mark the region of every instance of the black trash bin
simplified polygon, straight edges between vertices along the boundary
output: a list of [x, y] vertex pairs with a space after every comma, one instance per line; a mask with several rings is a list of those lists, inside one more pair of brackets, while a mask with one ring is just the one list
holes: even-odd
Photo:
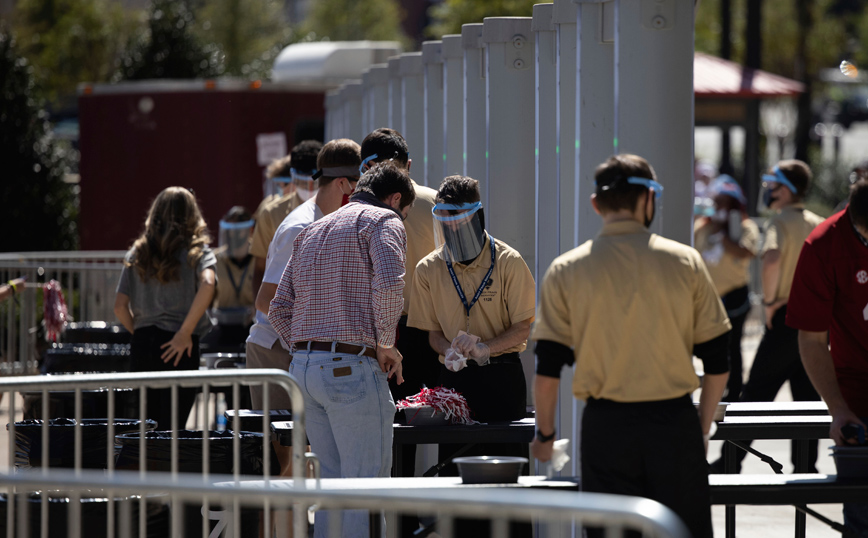
[[[107, 469], [108, 419], [101, 419], [83, 419], [81, 424], [82, 432], [82, 443], [81, 450], [82, 468], [95, 469]], [[15, 457], [15, 468], [21, 470], [42, 467], [42, 420], [25, 420], [15, 423], [16, 448]], [[75, 420], [66, 418], [48, 420], [49, 454], [48, 467], [74, 468], [74, 436]], [[141, 420], [120, 418], [113, 420], [115, 434], [123, 434], [140, 430]], [[145, 426], [147, 430], [154, 430], [156, 426], [155, 420], [147, 420]], [[120, 448], [116, 441], [112, 457], [116, 458]]]
[[[110, 391], [115, 393], [114, 417], [134, 417], [139, 416], [138, 400], [138, 390], [130, 388], [118, 388], [112, 389], [102, 388], [90, 390], [82, 390], [82, 418], [97, 419], [109, 416], [108, 403], [108, 395]], [[48, 416], [58, 418], [75, 418], [75, 391], [49, 391]], [[21, 393], [24, 400], [23, 413], [23, 419], [42, 419], [42, 391]]]
[[[180, 430], [175, 432], [167, 431], [154, 431], [145, 433], [147, 471], [171, 472], [171, 441], [173, 433], [178, 436], [178, 470], [184, 473], [201, 473], [203, 458], [202, 431]], [[222, 431], [208, 431], [209, 453], [209, 474], [233, 474], [233, 431]], [[251, 432], [240, 432], [240, 474], [245, 475], [257, 475], [261, 478], [263, 471], [263, 459], [262, 454], [263, 434]], [[117, 436], [121, 448], [116, 465], [117, 469], [138, 470], [141, 447], [141, 437], [138, 431]], [[184, 505], [184, 529], [187, 536], [201, 536], [204, 505]], [[259, 537], [259, 510], [241, 509], [242, 536]], [[227, 518], [232, 512], [231, 508], [224, 509], [217, 505], [211, 505], [208, 517], [211, 521], [210, 531], [225, 524]], [[279, 464], [270, 442], [266, 444], [271, 451], [271, 474], [279, 474]], [[219, 536], [230, 535], [233, 529], [229, 525]]]
[[[89, 538], [108, 538], [107, 517], [110, 509], [108, 499], [99, 493], [84, 491], [80, 497], [81, 515], [81, 523], [80, 534]], [[55, 492], [47, 492], [48, 512], [48, 537], [66, 537], [70, 529], [69, 520], [72, 499], [61, 493]], [[115, 515], [114, 536], [122, 536], [124, 530], [129, 530], [132, 537], [138, 538], [139, 497], [115, 497], [113, 511]], [[43, 491], [17, 495], [18, 503], [26, 502], [27, 509], [26, 524], [29, 530], [26, 535], [30, 538], [39, 538], [41, 534], [41, 514], [43, 498]], [[162, 503], [147, 502], [146, 507], [148, 524], [146, 532], [147, 538], [163, 538], [168, 535], [169, 513], [167, 507]], [[0, 538], [6, 538], [7, 528], [8, 498], [6, 494], [0, 494]], [[130, 526], [124, 529], [122, 523], [123, 504], [129, 505]], [[18, 517], [18, 505], [14, 509], [15, 519], [15, 537], [19, 536], [20, 530], [25, 523]]]
[[50, 374], [83, 372], [100, 373], [130, 372], [130, 344], [110, 343], [63, 343], [61, 344], [53, 344], [51, 348], [47, 349], [40, 369], [42, 374]]
[[70, 322], [66, 328], [62, 335], [62, 342], [67, 343], [79, 344], [90, 343], [113, 344], [129, 344], [131, 335], [122, 325], [114, 323], [107, 323], [103, 321], [89, 321], [87, 322]]

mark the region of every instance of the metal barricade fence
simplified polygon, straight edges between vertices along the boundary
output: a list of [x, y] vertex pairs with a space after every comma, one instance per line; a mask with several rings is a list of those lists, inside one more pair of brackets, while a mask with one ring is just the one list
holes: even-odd
[[[224, 536], [258, 536], [258, 531], [241, 526], [241, 509], [299, 511], [311, 506], [331, 510], [330, 515], [339, 514], [338, 510], [355, 509], [385, 514], [385, 537], [398, 537], [398, 517], [407, 514], [428, 514], [437, 518], [437, 535], [443, 538], [453, 538], [458, 518], [491, 518], [491, 537], [511, 538], [510, 522], [540, 522], [539, 537], [566, 536], [578, 525], [602, 527], [608, 537], [620, 536], [622, 529], [639, 530], [645, 538], [688, 538], [690, 534], [679, 518], [665, 506], [648, 499], [600, 494], [502, 488], [498, 489], [459, 488], [441, 489], [394, 489], [388, 488], [348, 490], [306, 487], [299, 480], [288, 486], [283, 482], [262, 483], [241, 481], [229, 476], [204, 481], [182, 476], [174, 478], [164, 473], [155, 473], [143, 478], [136, 473], [119, 471], [108, 477], [100, 473], [54, 470], [46, 475], [36, 472], [20, 473], [0, 478], [0, 487], [8, 492], [51, 489], [76, 497], [97, 492], [109, 498], [128, 496], [142, 498], [169, 494], [175, 502], [234, 507], [210, 536], [223, 536], [218, 529], [228, 530]], [[130, 514], [133, 508], [129, 500], [120, 500], [118, 525], [109, 529], [108, 536], [123, 538], [135, 536]], [[26, 520], [27, 504], [19, 502], [17, 508], [19, 519]], [[332, 525], [330, 536], [341, 536], [339, 525]], [[276, 536], [288, 536], [285, 526], [276, 528]], [[182, 529], [175, 528], [171, 536], [186, 537]], [[67, 538], [81, 536], [74, 532], [69, 532]], [[77, 521], [70, 525], [70, 531], [77, 529]], [[295, 530], [294, 536], [308, 536]], [[338, 523], [338, 517], [329, 520]]]
[[26, 289], [13, 300], [8, 300], [0, 305], [0, 350], [4, 375], [28, 373], [34, 373], [34, 365], [37, 358], [37, 335], [42, 316], [37, 307], [41, 303], [40, 282], [56, 280], [62, 285], [70, 317], [78, 321], [102, 321], [115, 319], [113, 311], [115, 291], [122, 267], [124, 251], [79, 251], [63, 252], [46, 252], [0, 253], [0, 283], [22, 276], [27, 278]]
[[[7, 444], [8, 456], [6, 475], [0, 475], [0, 482], [13, 475], [18, 454], [16, 430], [16, 393], [38, 394], [42, 421], [40, 432], [40, 465], [31, 472], [41, 472], [42, 477], [52, 475], [57, 469], [49, 469], [50, 453], [49, 420], [56, 418], [50, 415], [51, 397], [59, 391], [73, 392], [74, 406], [73, 419], [73, 474], [83, 476], [82, 459], [83, 423], [83, 391], [98, 390], [105, 393], [107, 401], [105, 418], [107, 430], [105, 471], [110, 479], [115, 473], [115, 420], [119, 418], [116, 413], [118, 391], [138, 391], [138, 472], [134, 473], [142, 482], [148, 478], [148, 444], [146, 430], [147, 389], [170, 389], [172, 418], [171, 430], [169, 479], [177, 482], [183, 475], [179, 474], [179, 429], [185, 426], [177, 424], [178, 393], [180, 388], [200, 387], [206, 403], [213, 386], [231, 386], [235, 408], [233, 423], [228, 425], [232, 432], [232, 479], [241, 480], [241, 420], [237, 407], [242, 386], [262, 385], [265, 406], [262, 423], [262, 478], [268, 484], [271, 465], [271, 435], [268, 404], [270, 390], [285, 390], [290, 397], [293, 422], [292, 477], [302, 477], [307, 463], [319, 470], [314, 454], [305, 454], [306, 439], [303, 396], [297, 383], [286, 371], [274, 369], [250, 369], [252, 370], [157, 372], [28, 376], [0, 378], [0, 395], [8, 404]], [[210, 471], [210, 418], [207, 414], [207, 404], [197, 410], [196, 422], [201, 425], [202, 476], [198, 481], [208, 480]], [[7, 503], [6, 535], [12, 537], [14, 529], [12, 503]], [[47, 537], [47, 502], [41, 503], [42, 538]], [[145, 535], [145, 510], [141, 510], [139, 520], [140, 535]], [[304, 517], [299, 513], [294, 524], [300, 533], [304, 527]], [[302, 479], [298, 484], [305, 487]], [[71, 509], [77, 513], [78, 506]]]

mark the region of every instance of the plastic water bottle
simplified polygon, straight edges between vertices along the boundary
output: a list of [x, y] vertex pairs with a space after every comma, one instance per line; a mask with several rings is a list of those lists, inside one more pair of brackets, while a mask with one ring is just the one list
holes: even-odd
[[227, 429], [227, 420], [225, 414], [227, 407], [225, 396], [223, 392], [217, 394], [216, 411], [216, 427], [217, 431], [222, 432]]

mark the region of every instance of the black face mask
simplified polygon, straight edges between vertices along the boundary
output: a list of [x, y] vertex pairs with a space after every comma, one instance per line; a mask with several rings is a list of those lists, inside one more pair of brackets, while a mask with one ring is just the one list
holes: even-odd
[[[650, 228], [656, 214], [656, 192], [648, 191], [652, 198], [652, 210], [651, 215], [652, 216], [648, 217], [646, 212], [645, 220], [644, 224], [645, 228]], [[647, 206], [647, 201], [646, 204]]]

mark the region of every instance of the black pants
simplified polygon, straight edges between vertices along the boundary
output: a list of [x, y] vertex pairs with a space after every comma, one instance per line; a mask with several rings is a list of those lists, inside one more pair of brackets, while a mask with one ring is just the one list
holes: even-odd
[[[783, 385], [789, 379], [793, 401], [819, 401], [820, 397], [811, 383], [801, 362], [798, 345], [798, 331], [785, 324], [786, 304], [774, 314], [771, 329], [766, 328], [755, 357], [748, 380], [742, 391], [741, 402], [772, 402]], [[796, 472], [816, 472], [818, 441], [810, 443], [808, 460], [802, 469], [797, 469]], [[792, 446], [791, 458], [794, 464], [797, 452], [795, 440]], [[739, 450], [737, 454], [739, 463], [744, 459], [746, 452]]]
[[[193, 344], [192, 355], [184, 355], [176, 367], [173, 360], [165, 364], [160, 357], [163, 352], [160, 346], [173, 339], [174, 333], [152, 326], [136, 329], [132, 336], [130, 352], [131, 354], [131, 372], [198, 370], [200, 359], [198, 336], [192, 335]], [[147, 418], [157, 420], [157, 430], [171, 430], [171, 389], [147, 389]], [[179, 429], [184, 429], [198, 392], [198, 388], [178, 388], [177, 416]]]
[[[467, 401], [473, 419], [485, 423], [515, 421], [525, 418], [527, 393], [525, 377], [518, 353], [509, 354], [509, 359], [515, 362], [492, 364], [481, 367], [469, 359], [468, 366], [458, 372], [452, 372], [441, 366], [440, 382], [443, 386], [453, 389], [463, 395]], [[518, 456], [527, 457], [529, 448], [527, 444], [477, 443], [459, 456]], [[438, 457], [441, 462], [453, 456], [466, 445], [460, 444], [439, 444], [438, 449]], [[458, 476], [457, 468], [453, 463], [440, 470], [439, 476]]]
[[749, 293], [748, 287], [744, 286], [728, 293], [721, 298], [729, 316], [732, 326], [729, 343], [729, 356], [730, 370], [725, 394], [720, 401], [727, 402], [738, 402], [743, 386], [743, 364], [741, 344], [745, 322], [750, 310]]
[[431, 348], [428, 337], [428, 331], [406, 326], [406, 317], [402, 316], [399, 323], [396, 346], [404, 358], [402, 362], [402, 374], [405, 381], [399, 386], [395, 377], [390, 380], [390, 390], [395, 402], [418, 393], [424, 386], [431, 388], [438, 386], [441, 366], [438, 357], [438, 353]]
[[[638, 496], [653, 499], [670, 508], [684, 521], [694, 538], [712, 537], [712, 527], [708, 473], [699, 419], [689, 395], [677, 399], [652, 402], [620, 403], [604, 400], [589, 399], [583, 415], [581, 439], [582, 491]], [[601, 529], [589, 529], [589, 536], [603, 536]]]

